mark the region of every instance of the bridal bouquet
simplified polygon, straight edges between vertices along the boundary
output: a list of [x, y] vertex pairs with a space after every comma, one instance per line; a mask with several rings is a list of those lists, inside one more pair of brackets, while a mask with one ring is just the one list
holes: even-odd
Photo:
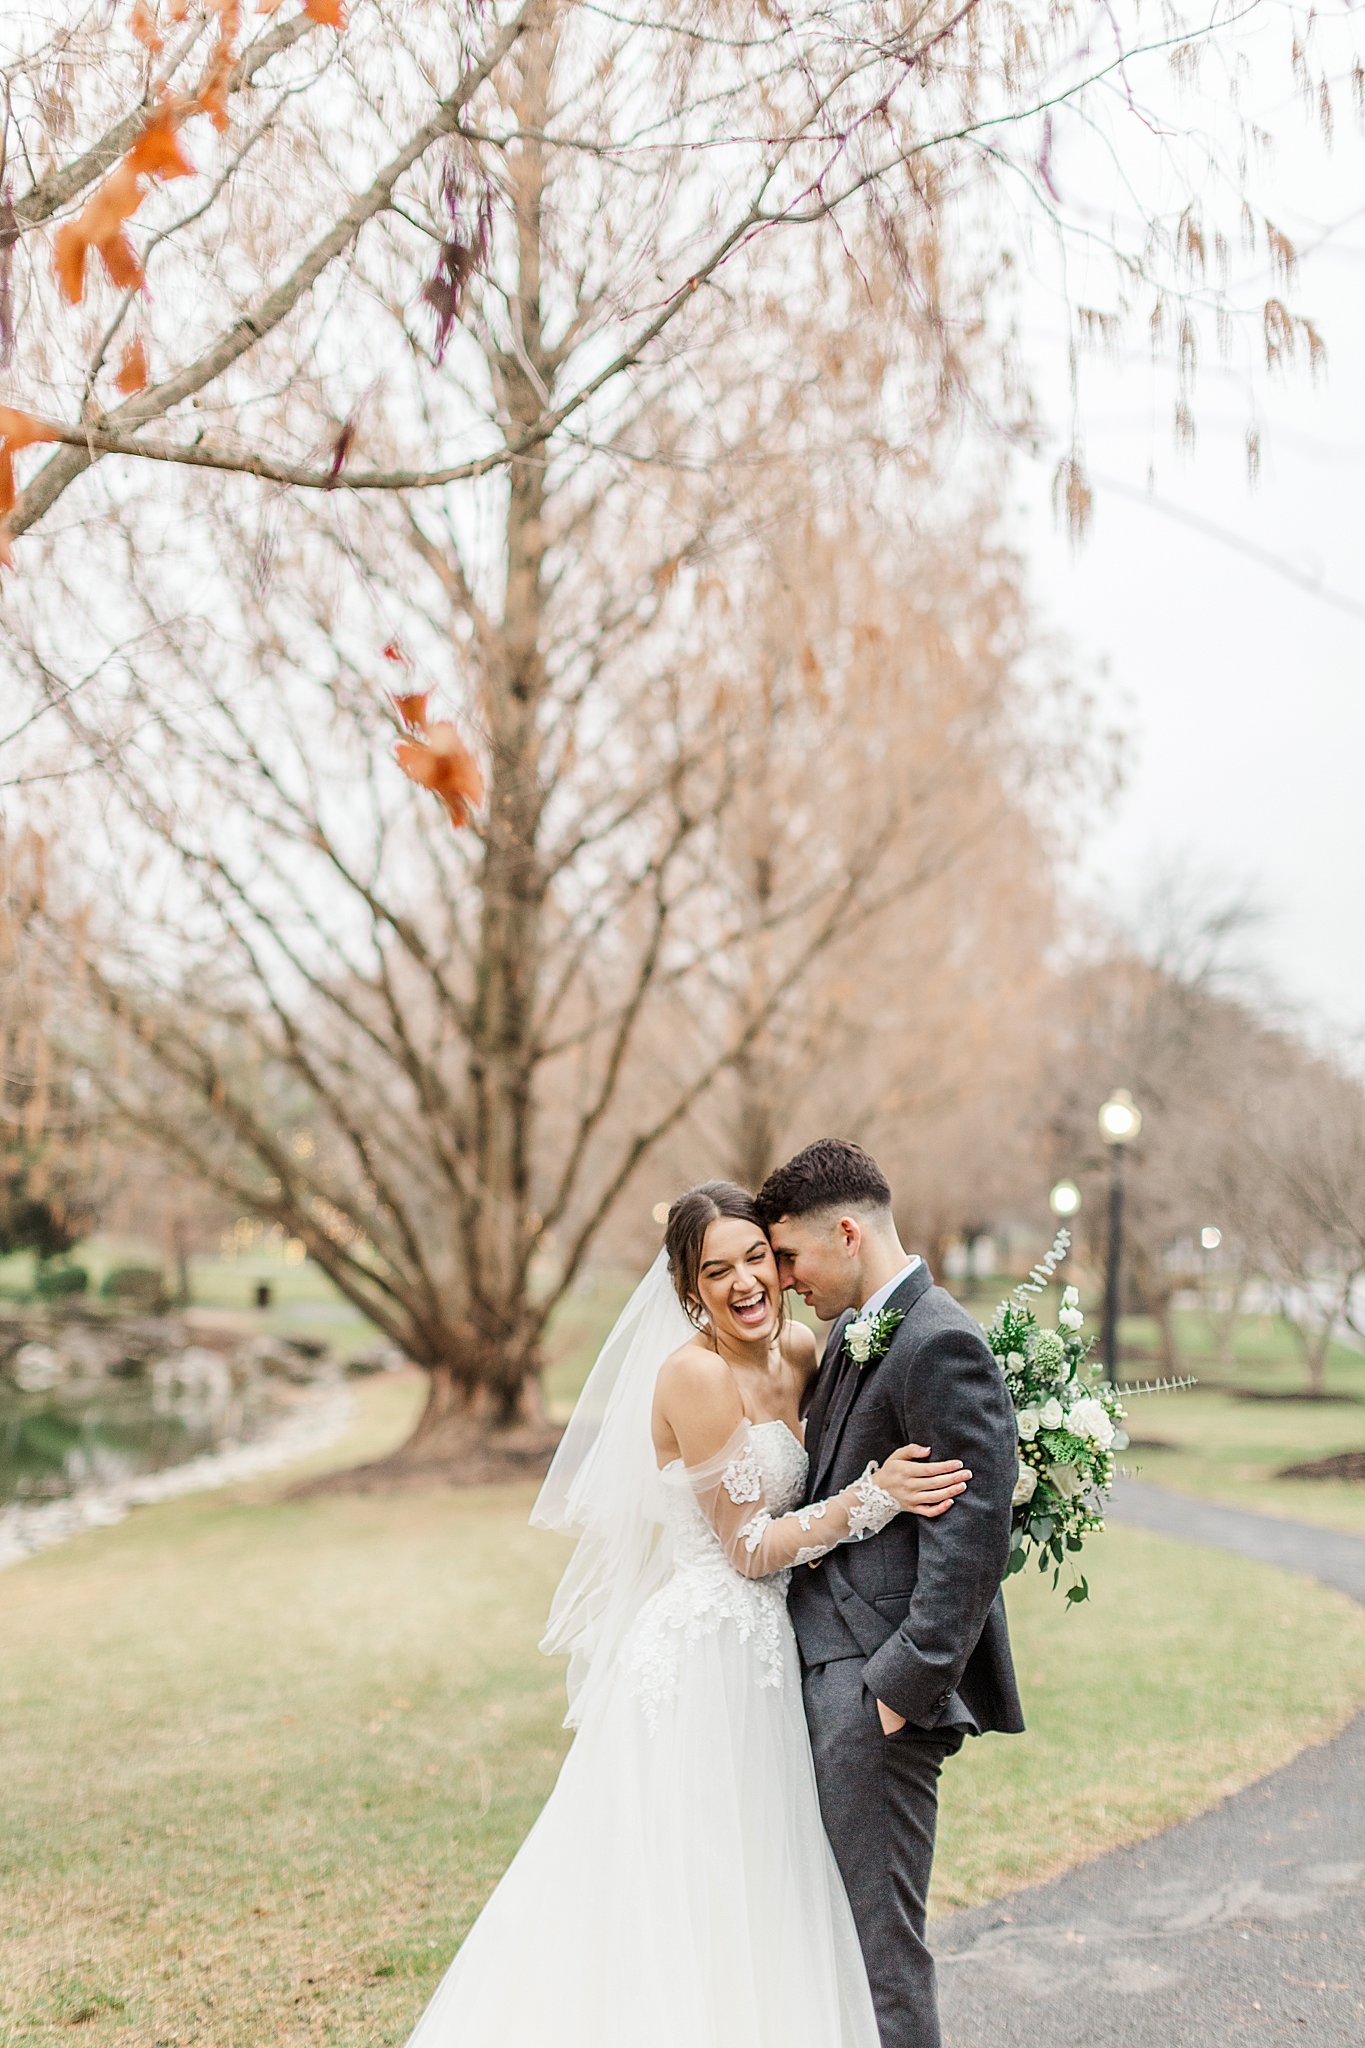
[[[1105, 1508], [1114, 1480], [1114, 1454], [1128, 1445], [1120, 1392], [1103, 1381], [1089, 1357], [1093, 1341], [1083, 1336], [1084, 1318], [1075, 1287], [1065, 1288], [1055, 1330], [1040, 1325], [1036, 1305], [1070, 1246], [1069, 1232], [1061, 1230], [1048, 1254], [996, 1312], [985, 1333], [1003, 1373], [1016, 1412], [1019, 1452], [1008, 1577], [1036, 1555], [1041, 1572], [1052, 1568], [1055, 1588], [1068, 1555], [1080, 1552], [1088, 1534], [1104, 1528]], [[1067, 1589], [1068, 1603], [1085, 1601], [1089, 1588], [1083, 1575]]]

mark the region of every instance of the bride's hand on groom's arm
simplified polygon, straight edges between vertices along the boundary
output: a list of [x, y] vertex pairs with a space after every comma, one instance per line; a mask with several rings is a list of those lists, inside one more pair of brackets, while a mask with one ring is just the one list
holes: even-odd
[[911, 1444], [897, 1450], [870, 1475], [874, 1483], [894, 1499], [900, 1510], [929, 1519], [945, 1514], [973, 1476], [960, 1459], [930, 1461], [930, 1447]]

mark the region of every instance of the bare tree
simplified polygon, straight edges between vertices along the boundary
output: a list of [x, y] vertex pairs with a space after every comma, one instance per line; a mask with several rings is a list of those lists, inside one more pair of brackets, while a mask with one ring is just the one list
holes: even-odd
[[[1056, 877], [1076, 826], [1075, 790], [1105, 785], [1105, 759], [1083, 709], [1045, 677], [1016, 564], [979, 506], [940, 515], [897, 549], [884, 519], [846, 505], [833, 532], [813, 521], [774, 536], [765, 565], [753, 574], [739, 647], [753, 696], [744, 773], [721, 821], [709, 885], [716, 924], [742, 932], [741, 942], [711, 956], [706, 1004], [661, 1014], [654, 1026], [661, 1056], [696, 1037], [753, 1025], [742, 1051], [668, 1155], [675, 1180], [718, 1167], [755, 1186], [782, 1154], [831, 1129], [865, 1139], [895, 1172], [904, 1226], [937, 1257], [947, 1236], [995, 1210], [1016, 1157], [1042, 1046], [1040, 996], [1050, 985]], [[1067, 728], [1071, 789], [1055, 775], [1057, 725]]]
[[1297, 1339], [1305, 1370], [1305, 1390], [1311, 1399], [1326, 1395], [1326, 1367], [1331, 1348], [1343, 1325], [1357, 1327], [1358, 1295], [1365, 1272], [1365, 1093], [1357, 1077], [1327, 1058], [1283, 1039], [1263, 1065], [1241, 1108], [1240, 1144], [1249, 1170], [1239, 1186], [1235, 1211], [1241, 1230], [1255, 1246], [1261, 1269], [1271, 1284], [1279, 1311]]
[[1095, 1124], [1099, 1106], [1116, 1086], [1129, 1088], [1144, 1115], [1142, 1135], [1125, 1164], [1125, 1252], [1130, 1284], [1140, 1306], [1156, 1320], [1164, 1368], [1175, 1373], [1181, 1364], [1173, 1298], [1197, 1268], [1193, 1247], [1212, 1209], [1225, 1217], [1231, 1246], [1230, 1190], [1244, 1182], [1250, 1162], [1228, 1150], [1233, 1105], [1275, 1033], [1258, 1011], [1241, 944], [1256, 915], [1240, 893], [1174, 864], [1155, 875], [1128, 929], [1099, 936], [1097, 945], [1082, 952], [1064, 985], [1056, 1092], [1050, 1116], [1050, 1158], [1055, 1171], [1071, 1174], [1092, 1188], [1081, 1221], [1097, 1266], [1104, 1262], [1109, 1158]]
[[[66, 0], [40, 0], [5, 22], [0, 150], [0, 343], [12, 380], [0, 427], [0, 512], [12, 537], [33, 531], [92, 469], [177, 466], [243, 474], [300, 491], [431, 489], [508, 468], [557, 435], [612, 436], [637, 367], [690, 348], [697, 317], [766, 235], [870, 219], [903, 270], [905, 302], [932, 312], [946, 373], [957, 378], [954, 338], [980, 322], [983, 297], [958, 264], [952, 303], [938, 256], [949, 222], [960, 247], [986, 248], [994, 297], [1040, 230], [1086, 264], [1095, 289], [1067, 310], [1071, 361], [1138, 321], [1169, 348], [1178, 372], [1177, 427], [1189, 432], [1192, 381], [1205, 326], [1218, 319], [1220, 344], [1240, 328], [1272, 362], [1321, 351], [1316, 334], [1287, 307], [1284, 282], [1244, 320], [1226, 277], [1246, 180], [1228, 169], [1259, 135], [1225, 105], [1235, 133], [1206, 137], [1198, 108], [1180, 114], [1202, 61], [1235, 74], [1242, 14], [1144, 22], [1136, 6], [1022, 12], [1011, 0], [938, 0], [908, 9], [880, 0], [845, 17], [822, 6], [691, 5], [615, 14], [561, 0], [363, 1], [313, 0], [249, 23], [238, 0], [199, 0], [135, 10], [130, 21]], [[570, 195], [551, 204], [555, 228], [592, 277], [609, 253], [615, 281], [591, 322], [567, 321], [540, 380], [497, 396], [497, 431], [487, 432], [481, 391], [463, 407], [457, 330], [478, 273], [514, 317], [523, 184], [548, 148], [575, 167]], [[1064, 139], [1105, 151], [1124, 130], [1157, 156], [1146, 197], [1130, 180], [1108, 233], [1057, 184]], [[1334, 83], [1304, 10], [1293, 63], [1306, 97], [1328, 123]], [[562, 87], [537, 123], [522, 90], [551, 47]], [[1057, 478], [1069, 516], [1082, 521], [1089, 495], [1078, 443]], [[1247, 215], [1276, 272], [1289, 276], [1294, 251], [1274, 222]], [[367, 329], [359, 351], [338, 357], [327, 331], [341, 310]], [[12, 457], [54, 443], [13, 504]], [[993, 380], [998, 423], [1025, 431], [1024, 409]], [[277, 395], [304, 386], [315, 404], [283, 413]]]

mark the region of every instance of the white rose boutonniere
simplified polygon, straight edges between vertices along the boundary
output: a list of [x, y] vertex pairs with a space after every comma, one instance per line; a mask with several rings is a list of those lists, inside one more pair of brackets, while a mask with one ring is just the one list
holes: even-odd
[[904, 1312], [884, 1310], [872, 1316], [861, 1314], [846, 1326], [842, 1340], [851, 1357], [860, 1368], [877, 1361], [884, 1356], [896, 1328], [904, 1316]]

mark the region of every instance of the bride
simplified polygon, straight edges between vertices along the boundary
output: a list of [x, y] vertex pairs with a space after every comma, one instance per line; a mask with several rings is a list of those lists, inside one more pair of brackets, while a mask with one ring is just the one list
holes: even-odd
[[569, 1654], [569, 1723], [577, 1732], [553, 1793], [420, 2019], [409, 2048], [850, 2048], [877, 2048], [877, 2027], [851, 1914], [821, 1823], [785, 1590], [791, 1571], [881, 1530], [897, 1513], [945, 1514], [970, 1477], [956, 1460], [930, 1464], [920, 1446], [906, 1446], [830, 1499], [805, 1507], [801, 1401], [817, 1364], [813, 1334], [784, 1318], [777, 1266], [751, 1196], [727, 1182], [710, 1182], [685, 1194], [669, 1212], [665, 1247], [627, 1305], [593, 1369], [533, 1511], [533, 1521], [578, 1535], [541, 1648]]

